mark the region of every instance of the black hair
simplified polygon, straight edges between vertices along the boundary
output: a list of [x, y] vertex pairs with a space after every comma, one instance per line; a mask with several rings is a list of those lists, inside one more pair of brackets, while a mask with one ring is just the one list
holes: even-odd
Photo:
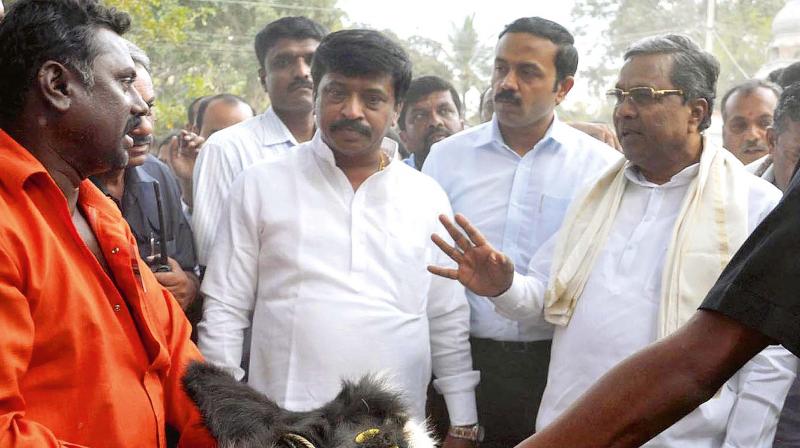
[[508, 33], [526, 33], [546, 39], [554, 43], [558, 48], [555, 59], [555, 65], [557, 73], [556, 83], [560, 82], [570, 76], [574, 76], [577, 71], [579, 57], [577, 50], [574, 46], [574, 37], [566, 28], [555, 22], [539, 17], [527, 17], [518, 19], [506, 26], [499, 36], [501, 38]]
[[328, 32], [326, 28], [312, 20], [302, 16], [291, 16], [281, 18], [269, 23], [256, 35], [254, 44], [256, 57], [258, 61], [260, 68], [264, 69], [266, 53], [272, 47], [281, 39], [291, 39], [295, 40], [312, 39], [321, 41]]
[[334, 32], [328, 35], [321, 41], [312, 60], [311, 73], [314, 83], [314, 90], [315, 96], [320, 81], [327, 73], [331, 72], [350, 77], [358, 77], [389, 74], [392, 78], [396, 104], [402, 101], [409, 87], [412, 76], [412, 65], [407, 53], [401, 46], [379, 32], [365, 29], [351, 29]]
[[786, 120], [789, 119], [795, 122], [800, 122], [800, 82], [791, 85], [785, 88], [778, 101], [773, 117], [773, 128], [778, 136], [786, 130]]
[[408, 109], [415, 103], [432, 93], [444, 91], [449, 91], [459, 116], [463, 116], [462, 104], [459, 94], [452, 84], [445, 80], [437, 76], [430, 75], [416, 78], [412, 80], [406, 93], [404, 102], [399, 116], [398, 125], [401, 130], [405, 130], [405, 117]]
[[638, 40], [625, 51], [624, 60], [641, 55], [662, 54], [671, 55], [672, 63], [670, 78], [672, 84], [678, 89], [683, 91], [684, 102], [699, 98], [705, 99], [708, 105], [708, 112], [701, 122], [698, 128], [701, 132], [710, 125], [716, 93], [716, 85], [720, 71], [720, 64], [713, 55], [703, 50], [688, 36], [676, 34], [667, 34]]
[[202, 102], [211, 97], [213, 95], [205, 95], [193, 99], [187, 107], [187, 121], [188, 125], [196, 127], [196, 123], [197, 115], [202, 104]]
[[196, 124], [195, 126], [199, 132], [202, 128], [205, 113], [209, 105], [216, 100], [220, 100], [225, 103], [230, 105], [241, 103], [246, 105], [252, 112], [255, 117], [256, 113], [252, 106], [243, 98], [237, 95], [227, 93], [223, 93], [207, 97], [201, 102], [198, 108], [196, 118]]
[[785, 88], [795, 83], [800, 82], [800, 62], [795, 62], [781, 69], [777, 82], [781, 87]]
[[780, 97], [782, 90], [780, 86], [767, 80], [755, 79], [751, 79], [734, 86], [728, 90], [722, 98], [720, 103], [720, 107], [723, 118], [724, 121], [727, 118], [726, 105], [731, 96], [739, 91], [743, 95], [748, 95], [760, 88], [764, 88], [773, 92], [776, 98]]
[[779, 84], [780, 78], [781, 75], [784, 69], [785, 68], [778, 68], [773, 70], [767, 75], [766, 80], [767, 80], [774, 83]]
[[56, 61], [77, 72], [88, 89], [93, 86], [92, 65], [99, 52], [94, 36], [102, 27], [121, 35], [130, 28], [130, 17], [125, 13], [104, 6], [97, 0], [19, 0], [12, 5], [0, 23], [0, 99], [0, 119], [11, 120], [18, 116], [23, 107], [24, 99], [32, 85], [41, 66], [48, 61]]

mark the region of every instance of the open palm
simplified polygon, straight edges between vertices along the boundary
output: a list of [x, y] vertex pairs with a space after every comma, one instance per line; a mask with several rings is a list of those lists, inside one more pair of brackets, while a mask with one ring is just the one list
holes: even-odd
[[464, 232], [460, 230], [444, 215], [440, 216], [440, 220], [454, 241], [456, 246], [451, 246], [438, 235], [432, 235], [433, 242], [458, 265], [457, 269], [448, 268], [437, 266], [429, 266], [428, 270], [433, 274], [452, 279], [457, 280], [474, 293], [481, 296], [494, 297], [504, 293], [511, 285], [513, 280], [514, 268], [513, 262], [507, 256], [493, 248], [484, 237], [463, 215], [457, 214], [454, 219]]

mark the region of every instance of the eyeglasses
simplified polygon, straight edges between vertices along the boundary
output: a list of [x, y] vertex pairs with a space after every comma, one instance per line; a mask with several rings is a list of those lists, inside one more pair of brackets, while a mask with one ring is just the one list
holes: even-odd
[[650, 87], [635, 87], [627, 91], [615, 88], [607, 91], [606, 94], [610, 101], [613, 101], [615, 106], [619, 106], [629, 97], [638, 106], [647, 106], [653, 104], [665, 96], [670, 95], [683, 95], [684, 91], [675, 89], [669, 90], [656, 90]]

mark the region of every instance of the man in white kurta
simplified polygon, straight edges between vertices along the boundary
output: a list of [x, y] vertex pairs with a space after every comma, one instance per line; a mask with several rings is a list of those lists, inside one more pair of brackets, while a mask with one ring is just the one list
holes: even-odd
[[[480, 375], [473, 371], [468, 339], [469, 309], [462, 286], [431, 275], [424, 268], [441, 256], [429, 237], [440, 228], [436, 216], [451, 213], [447, 196], [435, 181], [396, 159], [397, 143], [383, 137], [390, 126], [391, 84], [384, 76], [350, 77], [334, 73], [322, 75], [316, 115], [319, 129], [311, 141], [299, 144], [293, 151], [246, 169], [233, 184], [202, 287], [206, 299], [198, 342], [206, 359], [230, 369], [240, 379], [244, 373], [240, 365], [244, 329], [253, 327], [248, 383], [291, 411], [317, 408], [337, 395], [343, 379], [356, 379], [368, 373], [387, 373], [390, 383], [406, 396], [413, 416], [423, 420], [427, 386], [434, 371], [436, 388], [446, 397], [452, 427], [477, 424], [474, 391]], [[370, 38], [378, 41], [369, 51], [382, 52], [390, 42], [370, 31], [329, 35], [319, 46], [328, 52], [339, 49], [338, 38], [354, 45]], [[367, 160], [361, 177], [354, 182], [353, 170], [341, 160], [352, 152]], [[339, 149], [361, 136], [360, 129], [371, 136], [370, 149]], [[362, 64], [372, 65], [365, 48]], [[341, 61], [340, 54], [318, 56]]]
[[[703, 139], [701, 131], [708, 125], [710, 104], [719, 65], [685, 36], [664, 36], [636, 44], [628, 54], [616, 88], [608, 93], [616, 100], [614, 117], [627, 159], [612, 166], [571, 205], [560, 231], [532, 257], [527, 274], [515, 273], [510, 258], [494, 250], [462, 216], [457, 219], [470, 236], [471, 244], [451, 226], [459, 251], [441, 242], [439, 246], [460, 263], [459, 271], [432, 268], [435, 272], [461, 281], [489, 296], [499, 313], [513, 320], [555, 322], [547, 384], [537, 418], [537, 432], [548, 426], [614, 365], [646, 346], [676, 330], [695, 310], [729, 259], [747, 236], [780, 200], [780, 192], [766, 182], [747, 173], [735, 156]], [[770, 447], [783, 400], [794, 377], [795, 359], [782, 347], [768, 347], [740, 370], [711, 400], [651, 441], [647, 447], [677, 448]], [[689, 55], [680, 61], [702, 67], [703, 72], [685, 86], [673, 84], [670, 72], [685, 68], [674, 62], [674, 54]]]

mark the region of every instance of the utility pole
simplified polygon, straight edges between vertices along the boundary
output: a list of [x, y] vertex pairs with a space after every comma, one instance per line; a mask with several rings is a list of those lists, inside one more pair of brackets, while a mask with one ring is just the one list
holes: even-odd
[[706, 24], [705, 43], [705, 50], [710, 53], [714, 52], [713, 51], [714, 36], [715, 18], [715, 12], [716, 0], [707, 0]]

